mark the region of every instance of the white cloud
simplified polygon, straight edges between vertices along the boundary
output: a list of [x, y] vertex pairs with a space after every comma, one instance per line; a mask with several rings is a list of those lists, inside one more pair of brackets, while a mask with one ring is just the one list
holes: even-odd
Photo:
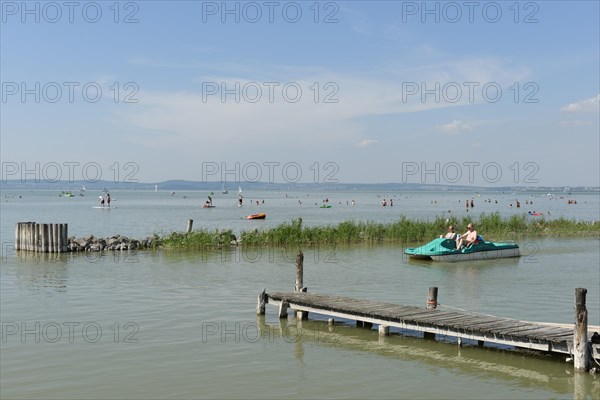
[[453, 121], [447, 124], [435, 126], [437, 127], [435, 128], [445, 133], [452, 134], [456, 134], [461, 132], [462, 131], [471, 131], [472, 127], [468, 124], [460, 120], [453, 120]]
[[[130, 108], [120, 108], [113, 123], [132, 133], [129, 139], [148, 147], [194, 152], [197, 157], [235, 156], [231, 143], [236, 143], [235, 149], [244, 149], [244, 153], [257, 157], [266, 154], [284, 154], [313, 148], [317, 142], [321, 151], [330, 151], [343, 143], [354, 143], [358, 149], [377, 144], [373, 139], [364, 139], [365, 117], [390, 114], [410, 113], [452, 107], [482, 104], [481, 85], [475, 89], [475, 99], [470, 99], [469, 91], [463, 82], [496, 82], [507, 88], [519, 76], [527, 75], [521, 69], [493, 59], [471, 59], [425, 66], [425, 70], [396, 65], [384, 71], [355, 74], [338, 74], [323, 69], [273, 66], [258, 70], [242, 67], [236, 72], [230, 71], [220, 76], [205, 76], [194, 79], [218, 84], [212, 90], [237, 88], [238, 100], [235, 94], [202, 94], [201, 90], [187, 91], [140, 91], [136, 96], [140, 104]], [[422, 93], [407, 92], [407, 81], [412, 90], [430, 90], [437, 85], [442, 89], [447, 82], [456, 83], [463, 89], [459, 101], [448, 101], [441, 95], [441, 101], [430, 95], [423, 99]], [[472, 129], [471, 125], [461, 121], [455, 121], [437, 128], [450, 134]], [[294, 87], [300, 87], [302, 92], [299, 102], [285, 100], [284, 95], [293, 97], [296, 92]], [[284, 94], [284, 87], [290, 83], [295, 84]], [[257, 100], [257, 86], [262, 92]]]
[[570, 112], [600, 112], [600, 93], [596, 97], [594, 97], [578, 101], [574, 103], [571, 103], [561, 108], [561, 111]]
[[369, 147], [370, 146], [379, 143], [379, 141], [378, 140], [370, 139], [365, 139], [356, 144], [356, 147], [361, 148]]

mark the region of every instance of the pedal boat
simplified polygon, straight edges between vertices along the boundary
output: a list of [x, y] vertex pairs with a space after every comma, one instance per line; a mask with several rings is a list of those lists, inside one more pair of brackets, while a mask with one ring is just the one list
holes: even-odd
[[456, 240], [442, 238], [438, 238], [422, 246], [415, 248], [409, 248], [404, 251], [409, 257], [417, 259], [428, 259], [436, 261], [443, 261], [450, 262], [480, 260], [486, 260], [499, 258], [520, 257], [520, 252], [518, 244], [514, 243], [498, 243], [494, 242], [480, 241], [461, 249], [456, 249]]

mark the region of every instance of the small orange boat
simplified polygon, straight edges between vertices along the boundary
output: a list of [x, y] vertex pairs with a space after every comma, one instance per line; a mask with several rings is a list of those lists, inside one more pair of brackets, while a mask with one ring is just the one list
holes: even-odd
[[258, 214], [253, 214], [246, 216], [246, 219], [264, 219], [266, 218], [266, 214], [262, 213], [256, 213]]

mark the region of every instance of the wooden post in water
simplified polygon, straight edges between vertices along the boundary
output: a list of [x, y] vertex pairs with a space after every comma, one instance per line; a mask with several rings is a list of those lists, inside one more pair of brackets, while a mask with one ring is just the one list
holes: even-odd
[[29, 223], [24, 223], [22, 224], [21, 235], [21, 244], [22, 242], [21, 249], [24, 250], [29, 250], [28, 245], [28, 237], [29, 231], [28, 227]]
[[579, 371], [588, 371], [590, 367], [590, 351], [587, 338], [588, 320], [588, 313], [586, 307], [586, 299], [587, 289], [583, 288], [576, 288], [575, 295], [575, 323], [573, 349], [574, 359], [574, 368]]
[[257, 301], [257, 315], [263, 315], [265, 314], [266, 294], [266, 289], [264, 289], [259, 293]]
[[191, 233], [193, 224], [193, 219], [188, 219], [187, 229], [187, 233]]
[[299, 250], [297, 255], [296, 258], [296, 276], [295, 287], [294, 291], [299, 292], [301, 291], [304, 286], [303, 285], [303, 264], [304, 256], [301, 250]]
[[46, 248], [47, 248], [46, 252], [53, 252], [54, 246], [54, 225], [56, 224], [46, 224], [47, 226], [47, 244]]
[[60, 225], [62, 224], [53, 224], [54, 236], [54, 238], [53, 251], [57, 253], [62, 251], [61, 250], [62, 234], [60, 231]]
[[39, 245], [40, 241], [40, 224], [34, 223], [34, 234], [33, 247], [33, 251], [38, 252], [40, 247]]
[[29, 242], [29, 250], [31, 251], [35, 251], [36, 235], [36, 223], [32, 222], [30, 225]]
[[65, 224], [61, 224], [62, 236], [62, 252], [67, 252], [68, 250], [68, 225], [66, 222]]
[[20, 223], [17, 223], [15, 227], [15, 250], [19, 250], [20, 246]]
[[[294, 292], [305, 292], [308, 290], [304, 287], [303, 282], [303, 264], [304, 256], [302, 251], [299, 249], [296, 258], [296, 274], [295, 287]], [[308, 319], [308, 312], [304, 311], [297, 311], [295, 316], [299, 319]]]
[[[437, 307], [437, 305], [438, 287], [429, 287], [428, 294], [427, 304], [426, 308], [429, 310], [435, 310]], [[424, 332], [423, 337], [425, 339], [435, 340], [435, 333], [428, 332]]]
[[47, 252], [53, 252], [54, 240], [54, 225], [56, 224], [46, 224], [47, 226], [47, 242], [46, 246]]
[[20, 239], [19, 250], [26, 250], [27, 243], [26, 239], [27, 223], [20, 223], [19, 233]]
[[26, 238], [26, 246], [25, 250], [30, 251], [33, 249], [32, 242], [33, 244], [33, 238], [34, 232], [33, 223], [27, 223], [25, 228], [26, 228], [25, 232]]
[[279, 317], [280, 319], [285, 318], [287, 318], [288, 313], [289, 303], [286, 301], [281, 301], [279, 309]]
[[438, 287], [431, 287], [429, 288], [427, 304], [427, 309], [436, 309], [437, 307]]
[[45, 253], [49, 251], [50, 235], [49, 224], [41, 224], [41, 251]]
[[378, 329], [379, 335], [384, 336], [389, 336], [389, 326], [384, 325], [380, 325]]

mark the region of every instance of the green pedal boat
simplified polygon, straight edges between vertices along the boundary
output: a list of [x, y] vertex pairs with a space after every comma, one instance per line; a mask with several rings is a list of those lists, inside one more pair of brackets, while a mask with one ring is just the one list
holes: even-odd
[[512, 257], [520, 257], [520, 252], [518, 244], [514, 243], [500, 243], [481, 241], [462, 249], [456, 249], [456, 241], [451, 239], [438, 238], [420, 247], [405, 249], [404, 253], [408, 255], [412, 258], [423, 259], [429, 259], [437, 261], [445, 261], [449, 262], [464, 261], [481, 260]]

